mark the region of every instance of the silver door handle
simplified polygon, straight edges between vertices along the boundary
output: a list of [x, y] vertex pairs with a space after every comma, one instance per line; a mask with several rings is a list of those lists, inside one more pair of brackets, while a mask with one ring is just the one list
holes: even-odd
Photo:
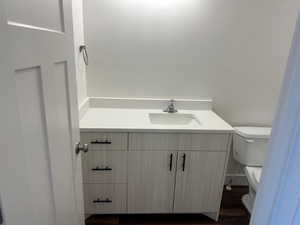
[[89, 148], [88, 144], [81, 144], [79, 141], [77, 144], [76, 142], [75, 149], [76, 154], [79, 154], [80, 152], [81, 151], [85, 153], [87, 153], [89, 149]]

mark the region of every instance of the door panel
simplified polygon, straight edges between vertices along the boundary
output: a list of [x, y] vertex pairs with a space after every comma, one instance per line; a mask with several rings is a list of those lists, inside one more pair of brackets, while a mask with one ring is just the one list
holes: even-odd
[[0, 104], [4, 106], [1, 130], [1, 137], [7, 137], [3, 141], [6, 154], [1, 155], [1, 177], [0, 186], [3, 211], [6, 224], [39, 225], [74, 225], [83, 224], [83, 204], [81, 174], [79, 157], [75, 156], [74, 150], [75, 142], [79, 141], [78, 114], [74, 59], [71, 5], [71, 0], [58, 0], [26, 1], [26, 5], [20, 6], [20, 1], [14, 0], [6, 0], [0, 2], [0, 33], [7, 35], [5, 40], [1, 40], [1, 48], [4, 53], [4, 63], [1, 67], [1, 84], [2, 96]]
[[[175, 193], [174, 212], [183, 213], [217, 212], [219, 209], [223, 185], [223, 179], [226, 157], [226, 152], [178, 152], [178, 158]], [[186, 158], [184, 163], [184, 153]], [[183, 164], [185, 168], [183, 169]]]
[[46, 122], [44, 116], [44, 100], [40, 97], [42, 97], [41, 75], [39, 66], [32, 68], [27, 68], [16, 71], [15, 75], [17, 96], [18, 98], [19, 113], [21, 120], [21, 129], [23, 141], [23, 149], [26, 155], [26, 162], [28, 166], [28, 178], [31, 192], [30, 195], [32, 200], [32, 204], [40, 206], [33, 208], [34, 214], [38, 215], [42, 213], [44, 218], [40, 221], [38, 216], [35, 216], [37, 222], [41, 223], [45, 220], [53, 224], [53, 216], [54, 210], [53, 206], [54, 198], [51, 188], [49, 165], [49, 151], [47, 143], [46, 126]]
[[[23, 24], [44, 28], [46, 28], [59, 31], [63, 31], [64, 20], [63, 13], [63, 9], [62, 0], [54, 0], [50, 1], [46, 0], [38, 0], [40, 1], [32, 0], [26, 0], [26, 6], [20, 7], [20, 1], [16, 0], [9, 0], [7, 5], [8, 19], [9, 21], [20, 22]], [[46, 6], [47, 10], [43, 10]], [[34, 6], [36, 7], [29, 7]]]
[[[173, 206], [174, 185], [175, 179], [176, 157], [177, 153], [166, 151], [130, 151], [128, 154], [128, 211], [131, 213], [168, 213], [172, 212]], [[172, 153], [173, 155], [172, 169], [170, 167], [170, 159]]]
[[[59, 215], [56, 220], [62, 223], [70, 223], [71, 221], [66, 221], [66, 216], [72, 217], [72, 214], [76, 212], [73, 203], [75, 197], [73, 180], [72, 173], [72, 149], [73, 151], [71, 136], [71, 129], [69, 109], [67, 89], [67, 71], [64, 67], [65, 63], [53, 63], [53, 64], [41, 68], [47, 68], [42, 75], [42, 79], [44, 92], [45, 106], [45, 116], [47, 123], [47, 129], [49, 148], [51, 178], [52, 182], [52, 187], [54, 195], [55, 209], [55, 213]], [[62, 212], [66, 213], [65, 216]]]

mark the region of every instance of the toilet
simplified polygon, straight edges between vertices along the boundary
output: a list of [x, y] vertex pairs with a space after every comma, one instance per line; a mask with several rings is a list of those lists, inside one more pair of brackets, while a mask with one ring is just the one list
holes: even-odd
[[268, 142], [270, 137], [271, 131], [271, 127], [235, 127], [235, 133], [233, 137], [233, 153], [234, 159], [244, 166], [245, 173], [249, 184], [249, 193], [242, 197], [242, 201], [246, 208], [251, 213], [253, 206], [257, 190], [260, 182], [262, 170], [266, 156], [268, 146]]

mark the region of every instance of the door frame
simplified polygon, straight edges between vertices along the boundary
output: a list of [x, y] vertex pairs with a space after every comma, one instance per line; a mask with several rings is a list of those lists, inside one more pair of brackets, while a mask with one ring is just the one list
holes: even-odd
[[267, 160], [262, 175], [262, 179], [255, 204], [251, 220], [251, 225], [295, 225], [300, 223], [300, 167], [300, 91], [300, 14], [299, 12], [293, 43], [291, 48], [281, 94], [272, 132]]

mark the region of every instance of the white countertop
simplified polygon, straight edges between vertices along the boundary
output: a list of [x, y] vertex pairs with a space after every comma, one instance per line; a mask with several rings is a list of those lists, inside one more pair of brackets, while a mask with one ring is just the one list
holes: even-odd
[[211, 110], [199, 110], [195, 111], [191, 110], [179, 110], [179, 113], [183, 113], [192, 114], [201, 122], [200, 126], [195, 124], [191, 125], [169, 125], [151, 124], [149, 117], [149, 113], [162, 113], [162, 110], [150, 109], [142, 109], [98, 108], [89, 108], [85, 114], [80, 121], [80, 130], [85, 132], [108, 131], [115, 132], [113, 131], [128, 132], [190, 132], [199, 133], [203, 132], [210, 133], [229, 132], [233, 132], [234, 130], [231, 126]]

